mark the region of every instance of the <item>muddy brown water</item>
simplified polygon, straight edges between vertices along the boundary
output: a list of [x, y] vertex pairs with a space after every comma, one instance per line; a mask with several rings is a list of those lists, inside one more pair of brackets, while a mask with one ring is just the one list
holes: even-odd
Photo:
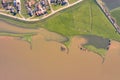
[[[82, 38], [80, 39], [79, 39], [76, 37], [74, 37], [71, 41], [69, 54], [65, 54], [67, 53], [65, 51], [61, 51], [60, 48], [62, 44], [54, 41], [46, 41], [44, 36], [49, 37], [50, 37], [50, 35], [46, 33], [43, 35], [37, 35], [33, 37], [32, 44], [33, 47], [31, 51], [30, 46], [27, 42], [17, 39], [17, 38], [1, 36], [0, 39], [0, 80], [120, 80], [120, 68], [119, 70], [120, 64], [120, 43], [119, 43], [115, 41], [112, 42], [110, 49], [107, 54], [106, 57], [104, 64], [102, 64], [102, 58], [96, 54], [92, 52], [84, 51], [80, 50], [80, 44], [82, 44], [86, 42], [86, 40]], [[56, 38], [56, 37], [60, 38], [60, 36], [56, 35], [56, 34], [51, 37]], [[53, 34], [55, 33], [47, 32]]]

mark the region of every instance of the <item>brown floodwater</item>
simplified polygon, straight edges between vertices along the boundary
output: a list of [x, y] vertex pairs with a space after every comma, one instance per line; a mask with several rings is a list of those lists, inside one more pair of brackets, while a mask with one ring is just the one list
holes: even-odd
[[19, 33], [23, 33], [32, 32], [36, 32], [38, 30], [32, 29], [27, 29], [18, 27], [5, 22], [1, 20], [0, 21], [0, 31], [3, 32], [8, 32]]
[[[68, 55], [67, 53], [66, 55], [66, 51], [61, 51], [60, 48], [62, 45], [63, 44], [53, 41], [46, 41], [50, 39], [55, 40], [64, 39], [60, 35], [50, 32], [42, 28], [41, 33], [40, 33], [32, 38], [32, 49], [30, 49], [30, 44], [17, 38], [1, 36], [0, 39], [0, 80], [120, 80], [120, 68], [119, 70], [120, 64], [120, 43], [116, 42], [117, 41], [112, 41], [112, 43], [108, 52], [105, 59], [105, 61], [102, 65], [102, 58], [98, 55], [92, 52], [80, 50], [81, 44], [83, 44], [87, 41], [85, 39], [81, 38], [74, 37], [71, 41], [71, 42]], [[43, 32], [47, 31], [46, 32], [46, 33]]]
[[104, 75], [104, 79], [107, 80], [120, 80], [120, 68], [119, 70], [120, 66], [120, 43], [116, 42], [117, 41], [112, 41], [112, 43], [110, 49], [107, 54], [106, 57], [106, 58], [105, 62], [103, 66], [104, 66], [104, 72], [105, 70]]

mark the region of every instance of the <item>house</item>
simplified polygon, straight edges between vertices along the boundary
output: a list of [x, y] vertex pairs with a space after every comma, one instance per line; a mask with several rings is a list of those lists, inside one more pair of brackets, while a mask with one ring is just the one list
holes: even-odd
[[16, 5], [17, 13], [20, 13], [21, 10], [21, 6], [19, 2], [18, 1]]
[[1, 1], [3, 8], [6, 8], [8, 5], [7, 0], [1, 0]]
[[20, 0], [16, 0], [17, 3], [21, 3], [21, 1]]

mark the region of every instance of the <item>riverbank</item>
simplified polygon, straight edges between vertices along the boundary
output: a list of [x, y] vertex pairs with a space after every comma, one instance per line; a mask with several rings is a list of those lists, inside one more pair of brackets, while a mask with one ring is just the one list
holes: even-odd
[[[8, 23], [13, 24], [19, 27], [16, 28], [21, 28], [20, 32], [21, 31], [28, 32], [33, 32], [37, 34], [37, 33], [42, 32], [39, 28], [43, 28], [46, 29], [51, 32], [54, 33], [54, 32], [58, 34], [63, 36], [64, 38], [64, 39], [57, 38], [57, 41], [54, 37], [54, 39], [50, 39], [50, 35], [48, 39], [46, 40], [50, 40], [61, 42], [67, 46], [68, 47], [72, 38], [77, 35], [79, 36], [84, 35], [93, 35], [98, 36], [112, 40], [120, 41], [120, 35], [116, 33], [113, 27], [106, 17], [100, 9], [94, 0], [91, 0], [91, 7], [89, 0], [86, 0], [79, 3], [72, 7], [64, 10], [65, 11], [60, 11], [59, 13], [54, 15], [54, 16], [48, 18], [41, 21], [34, 22], [30, 22], [18, 21], [11, 18], [8, 18], [4, 16], [0, 16], [0, 20], [1, 19], [8, 22]], [[6, 27], [6, 30], [5, 29], [5, 27], [1, 27], [4, 28], [4, 32], [5, 31], [8, 30], [8, 32], [12, 32], [16, 34], [16, 32], [19, 33], [19, 29], [18, 31], [15, 27], [13, 28]], [[31, 41], [31, 36], [29, 40], [28, 35], [27, 38], [23, 38]], [[91, 17], [92, 17], [92, 26], [91, 25]], [[92, 12], [92, 16], [91, 16], [90, 17], [91, 12]], [[91, 11], [88, 10], [89, 8]], [[97, 15], [95, 16], [93, 16], [93, 15]], [[63, 42], [66, 41], [68, 42]], [[99, 17], [99, 21], [98, 19]], [[103, 22], [104, 20], [104, 24]], [[44, 34], [43, 32], [42, 34]], [[60, 41], [58, 40], [60, 39]], [[96, 14], [97, 13], [99, 14]]]

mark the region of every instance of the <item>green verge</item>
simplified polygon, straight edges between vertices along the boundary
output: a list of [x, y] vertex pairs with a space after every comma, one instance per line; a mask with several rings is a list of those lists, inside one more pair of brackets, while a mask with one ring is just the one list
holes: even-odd
[[79, 0], [69, 0], [67, 1], [71, 4]]
[[114, 8], [111, 12], [111, 14], [116, 20], [118, 25], [120, 26], [120, 7], [115, 9]]
[[[83, 0], [82, 2], [70, 8], [63, 10], [48, 18], [37, 22], [28, 22], [18, 21], [14, 19], [4, 18], [4, 17], [0, 15], [0, 19], [7, 21], [10, 23], [23, 27], [28, 28], [44, 28], [50, 31], [58, 33], [69, 38], [69, 41], [64, 43], [65, 45], [69, 45], [70, 40], [73, 36], [80, 35], [93, 35], [100, 36], [104, 38], [108, 38], [112, 40], [115, 40], [120, 41], [120, 36], [117, 32], [116, 34], [114, 27], [112, 25], [101, 10], [96, 3], [95, 0]], [[99, 51], [98, 49], [95, 50]]]
[[86, 45], [88, 46], [83, 46], [90, 51], [94, 52], [98, 54], [102, 57], [104, 57], [106, 52], [108, 51], [102, 48], [99, 49], [91, 45]]
[[57, 5], [52, 4], [53, 11], [54, 10], [56, 10], [61, 8], [65, 6]]
[[34, 33], [26, 33], [22, 34], [18, 33], [12, 33], [0, 32], [0, 36], [5, 36], [18, 37], [25, 41], [26, 41], [30, 43], [32, 42], [32, 36], [36, 34]]

